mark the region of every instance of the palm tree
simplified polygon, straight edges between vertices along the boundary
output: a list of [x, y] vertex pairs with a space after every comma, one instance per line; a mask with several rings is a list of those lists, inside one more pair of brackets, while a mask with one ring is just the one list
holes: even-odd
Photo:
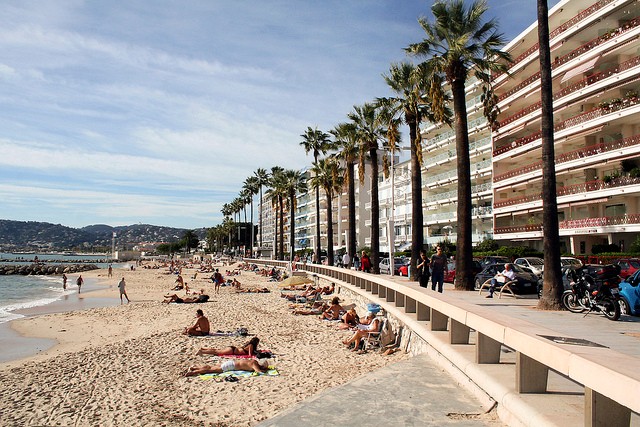
[[254, 225], [253, 214], [254, 210], [253, 205], [253, 196], [257, 194], [259, 189], [258, 180], [255, 176], [251, 176], [246, 178], [243, 184], [243, 190], [249, 195], [250, 199], [250, 218], [251, 226], [250, 224], [251, 232], [250, 236], [251, 251], [253, 255], [254, 239]]
[[[406, 49], [410, 54], [427, 57], [424, 66], [431, 76], [429, 95], [434, 105], [435, 120], [444, 121], [443, 112], [444, 97], [443, 80], [449, 85], [452, 91], [456, 144], [458, 188], [456, 262], [456, 288], [474, 290], [474, 280], [472, 272], [472, 230], [471, 211], [472, 207], [469, 145], [465, 93], [466, 80], [472, 70], [477, 78], [489, 88], [485, 93], [490, 93], [490, 72], [502, 72], [507, 70], [506, 63], [510, 60], [509, 54], [500, 50], [504, 43], [502, 35], [497, 32], [497, 23], [493, 20], [483, 23], [483, 16], [488, 8], [485, 0], [475, 0], [467, 10], [463, 0], [447, 0], [436, 2], [431, 9], [435, 19], [433, 24], [420, 17], [419, 22], [427, 37], [421, 42], [409, 45]], [[491, 119], [491, 114], [485, 108], [485, 116]]]
[[[390, 108], [393, 115], [400, 114], [409, 128], [410, 140], [410, 151], [412, 208], [411, 233], [411, 280], [417, 280], [417, 270], [416, 266], [420, 251], [423, 247], [424, 237], [422, 199], [422, 176], [421, 172], [422, 160], [422, 149], [421, 138], [419, 134], [419, 125], [425, 112], [425, 103], [424, 96], [428, 87], [428, 81], [422, 73], [423, 67], [417, 67], [410, 63], [403, 62], [398, 64], [392, 64], [388, 75], [383, 75], [385, 81], [397, 96], [388, 98], [382, 98], [378, 100], [379, 105], [385, 105]], [[389, 140], [392, 155], [395, 148], [395, 140]]]
[[553, 118], [551, 66], [549, 40], [548, 9], [546, 0], [538, 0], [537, 4], [538, 20], [538, 31], [540, 55], [542, 116], [541, 117], [543, 176], [543, 237], [544, 257], [543, 292], [538, 304], [538, 308], [558, 310], [562, 307], [561, 300], [563, 287], [560, 258], [559, 230], [557, 206], [555, 164]]
[[[325, 154], [332, 146], [329, 135], [326, 133], [319, 130], [308, 127], [304, 134], [300, 136], [304, 139], [300, 143], [304, 148], [306, 153], [313, 152], [314, 163], [317, 163], [320, 154]], [[319, 190], [317, 187], [315, 192], [316, 206], [316, 237], [314, 259], [315, 264], [320, 262], [320, 243], [320, 221]]]
[[343, 181], [348, 187], [348, 224], [349, 222], [347, 253], [349, 254], [350, 264], [353, 263], [353, 259], [357, 249], [356, 232], [355, 190], [355, 164], [358, 158], [358, 146], [356, 128], [353, 123], [340, 123], [330, 132], [334, 137], [335, 145], [338, 150], [337, 155], [345, 162], [345, 173]]
[[356, 133], [359, 146], [359, 174], [360, 182], [364, 181], [365, 162], [368, 154], [368, 157], [371, 164], [371, 173], [370, 177], [371, 187], [371, 253], [372, 273], [379, 274], [379, 211], [378, 176], [379, 172], [378, 163], [378, 156], [379, 142], [382, 138], [383, 129], [378, 119], [376, 108], [374, 104], [370, 103], [366, 103], [361, 106], [354, 106], [354, 110], [347, 115], [353, 122], [356, 128]]
[[303, 173], [297, 170], [286, 170], [282, 173], [283, 179], [283, 193], [286, 195], [289, 212], [290, 224], [290, 257], [289, 262], [293, 261], [295, 245], [295, 219], [296, 195], [301, 192], [306, 191], [307, 187], [305, 177]]
[[[280, 260], [284, 258], [284, 245], [283, 241], [284, 227], [283, 223], [284, 207], [283, 201], [285, 196], [284, 191], [284, 168], [275, 165], [271, 170], [271, 176], [269, 186], [271, 187], [270, 196], [273, 204], [276, 208], [276, 212], [275, 219], [276, 219], [274, 233], [275, 237], [274, 250], [275, 258]], [[277, 239], [279, 235], [280, 240]]]
[[311, 187], [316, 189], [321, 187], [324, 191], [327, 199], [326, 209], [327, 223], [327, 259], [330, 266], [334, 265], [333, 232], [332, 200], [336, 194], [341, 190], [343, 183], [343, 171], [339, 164], [338, 158], [329, 157], [324, 159], [320, 159], [311, 169], [314, 175], [310, 181]]
[[255, 179], [256, 177], [256, 182], [259, 187], [260, 206], [259, 217], [259, 247], [262, 247], [263, 242], [262, 241], [262, 217], [263, 195], [262, 191], [263, 187], [268, 185], [270, 176], [266, 170], [262, 168], [258, 168], [254, 173]]

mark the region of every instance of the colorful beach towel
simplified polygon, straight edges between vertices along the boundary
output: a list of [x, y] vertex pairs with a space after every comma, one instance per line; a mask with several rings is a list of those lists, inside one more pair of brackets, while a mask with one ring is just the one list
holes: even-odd
[[199, 377], [204, 380], [207, 380], [215, 378], [224, 378], [229, 376], [242, 377], [268, 376], [278, 376], [279, 372], [273, 367], [269, 367], [270, 369], [266, 372], [262, 373], [246, 371], [229, 371], [221, 373], [213, 373], [200, 375]]

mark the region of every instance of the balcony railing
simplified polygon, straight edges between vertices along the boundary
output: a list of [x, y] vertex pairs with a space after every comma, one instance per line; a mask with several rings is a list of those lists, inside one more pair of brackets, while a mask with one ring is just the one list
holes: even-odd
[[[557, 197], [579, 194], [583, 194], [588, 192], [615, 188], [632, 185], [636, 185], [640, 184], [640, 178], [635, 178], [623, 176], [621, 177], [613, 178], [607, 182], [600, 180], [595, 180], [558, 188], [556, 192]], [[542, 193], [537, 193], [518, 197], [500, 201], [494, 203], [494, 208], [499, 208], [538, 201], [542, 199]]]
[[[424, 201], [426, 203], [436, 202], [441, 200], [457, 198], [457, 190], [441, 193], [434, 195], [430, 195], [425, 198]], [[483, 192], [490, 191], [491, 189], [491, 183], [485, 183], [478, 185], [472, 186], [471, 190], [472, 194], [475, 194]]]
[[[620, 64], [615, 68], [599, 73], [592, 75], [561, 90], [553, 94], [554, 101], [584, 88], [614, 75], [632, 68], [640, 64], [640, 57], [637, 56]], [[500, 125], [504, 126], [511, 123], [536, 111], [540, 110], [541, 106], [541, 102], [537, 102], [500, 121]], [[526, 80], [527, 83], [518, 85], [518, 90], [539, 78], [540, 74], [539, 72], [532, 76], [537, 78], [530, 81]], [[508, 94], [517, 92], [514, 87]]]
[[[600, 0], [588, 8], [582, 11], [578, 14], [549, 33], [549, 39], [551, 40], [559, 35], [566, 30], [604, 7], [615, 0]], [[536, 43], [524, 52], [514, 59], [512, 63], [510, 64], [512, 68], [527, 58], [532, 54], [538, 50], [538, 44]], [[497, 73], [493, 78], [494, 80], [504, 73]]]
[[631, 214], [622, 216], [602, 217], [590, 218], [560, 221], [559, 225], [559, 229], [566, 229], [585, 228], [610, 226], [634, 224], [640, 224], [640, 214]]
[[[606, 107], [597, 107], [587, 112], [570, 118], [554, 125], [554, 131], [557, 132], [571, 127], [576, 126], [606, 115], [615, 112], [631, 107], [640, 103], [640, 98], [627, 98], [624, 102]], [[529, 144], [541, 138], [541, 132], [537, 132], [514, 141], [510, 144], [497, 148], [493, 151], [493, 155], [497, 156], [519, 147]]]
[[639, 26], [640, 26], [640, 18], [634, 18], [623, 25], [588, 42], [578, 48], [563, 56], [558, 58], [554, 61], [552, 66], [555, 67], [564, 64], [577, 57], [589, 51], [613, 38], [625, 33]]
[[[597, 144], [563, 154], [555, 158], [556, 165], [561, 164], [581, 158], [586, 158], [611, 151], [613, 151], [638, 145], [640, 144], [640, 135], [634, 135], [634, 136], [605, 143]], [[528, 165], [493, 177], [493, 182], [499, 182], [517, 176], [542, 169], [542, 162], [540, 161]]]

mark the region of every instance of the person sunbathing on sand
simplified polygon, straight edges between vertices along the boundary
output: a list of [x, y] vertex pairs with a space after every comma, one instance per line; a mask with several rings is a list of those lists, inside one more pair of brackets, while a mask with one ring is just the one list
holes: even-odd
[[266, 288], [254, 288], [240, 289], [236, 289], [236, 293], [270, 293], [270, 291], [269, 289], [265, 287]]
[[260, 341], [258, 337], [253, 337], [251, 340], [244, 344], [240, 347], [231, 346], [224, 348], [220, 349], [212, 348], [202, 348], [195, 354], [198, 355], [208, 354], [215, 355], [244, 355], [253, 356], [257, 349], [259, 342]]
[[380, 328], [380, 320], [373, 313], [369, 312], [367, 316], [363, 322], [357, 325], [357, 329], [351, 338], [342, 342], [347, 346], [350, 346], [351, 343], [355, 343], [354, 351], [356, 351], [359, 347], [361, 340], [369, 335], [369, 333], [375, 332], [379, 332]]
[[166, 298], [162, 303], [204, 303], [209, 300], [209, 296], [205, 294], [190, 297], [180, 298], [178, 295], [175, 294], [171, 295], [165, 295], [164, 298]]
[[211, 373], [221, 373], [231, 371], [253, 371], [259, 373], [263, 373], [268, 371], [268, 359], [262, 359], [258, 360], [254, 359], [230, 359], [220, 364], [210, 365], [206, 365], [199, 367], [191, 366], [184, 374], [186, 377], [206, 374]]
[[209, 335], [210, 329], [210, 323], [208, 319], [204, 315], [202, 310], [198, 309], [196, 312], [196, 318], [197, 316], [196, 322], [193, 326], [186, 328], [183, 333], [190, 336], [204, 336]]
[[339, 299], [337, 296], [332, 299], [330, 307], [324, 311], [320, 317], [321, 320], [327, 319], [328, 320], [338, 320], [340, 317], [340, 313], [344, 310], [339, 303]]

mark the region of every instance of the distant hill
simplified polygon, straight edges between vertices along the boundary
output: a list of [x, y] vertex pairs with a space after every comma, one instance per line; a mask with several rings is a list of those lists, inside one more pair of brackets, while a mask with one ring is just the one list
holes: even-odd
[[[0, 220], [0, 251], [31, 251], [46, 250], [104, 251], [111, 249], [113, 232], [116, 232], [116, 245], [118, 249], [129, 249], [141, 242], [174, 242], [180, 240], [184, 235], [187, 229], [141, 224], [114, 227], [103, 224], [90, 225], [79, 229], [44, 222]], [[206, 230], [200, 229], [194, 231], [201, 240], [205, 238]]]

